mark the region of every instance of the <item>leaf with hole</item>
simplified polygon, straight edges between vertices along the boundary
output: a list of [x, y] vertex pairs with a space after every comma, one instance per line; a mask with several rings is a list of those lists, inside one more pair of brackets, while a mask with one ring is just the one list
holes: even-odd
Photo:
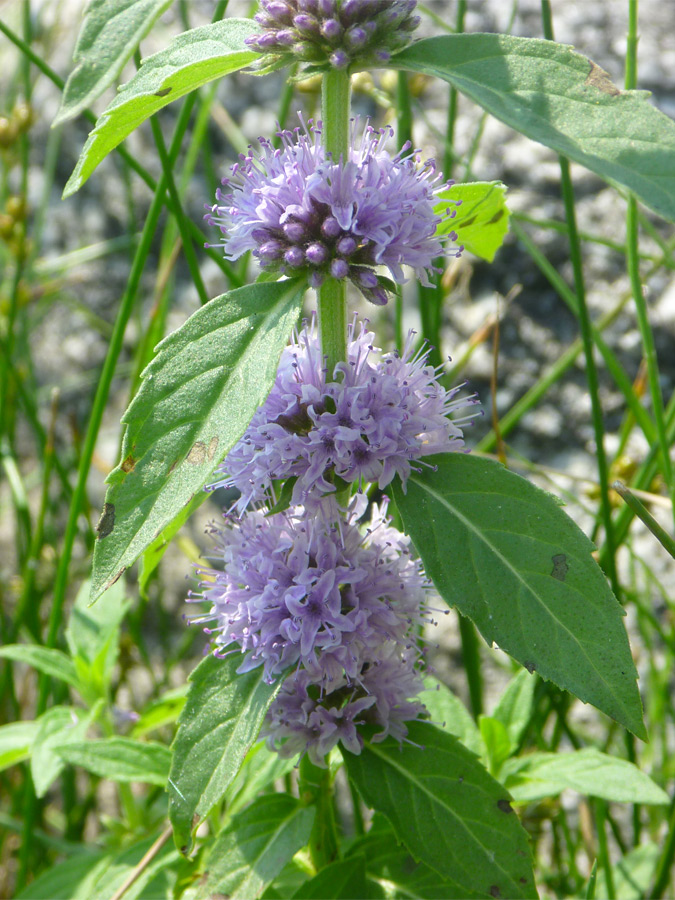
[[94, 129], [90, 134], [62, 195], [66, 199], [80, 188], [103, 159], [143, 122], [163, 107], [207, 83], [243, 68], [259, 58], [259, 54], [252, 51], [244, 44], [245, 38], [259, 31], [253, 20], [228, 18], [180, 34], [163, 50], [143, 60], [141, 67], [129, 82], [121, 87], [116, 97], [99, 118]]
[[669, 220], [675, 220], [675, 122], [652, 105], [643, 92], [619, 90], [600, 67], [567, 45], [539, 39], [477, 33], [446, 35], [420, 40], [392, 57], [390, 65], [443, 79], [494, 116], [517, 131], [584, 166], [610, 182], [616, 182], [634, 192], [643, 203]]
[[532, 898], [537, 896], [527, 835], [510, 806], [507, 791], [488, 774], [476, 757], [453, 736], [427, 723], [418, 721], [409, 724], [408, 743], [402, 744], [390, 738], [383, 742], [366, 744], [358, 756], [345, 752], [343, 756], [349, 778], [354, 782], [367, 805], [387, 816], [399, 841], [405, 845], [413, 857], [455, 884], [465, 898]]
[[636, 672], [622, 619], [624, 611], [614, 597], [601, 570], [592, 557], [593, 545], [551, 496], [493, 461], [455, 452], [427, 458], [437, 471], [427, 468], [410, 476], [405, 494], [397, 481], [393, 493], [404, 525], [422, 559], [426, 572], [443, 598], [474, 622], [487, 642], [493, 642], [527, 668], [605, 712], [641, 738], [646, 738]]
[[235, 672], [243, 659], [239, 651], [221, 659], [210, 655], [201, 662], [190, 676], [191, 685], [186, 704], [179, 719], [179, 728], [172, 746], [173, 758], [168, 784], [169, 798], [169, 816], [174, 829], [174, 838], [182, 853], [188, 853], [192, 846], [192, 832], [221, 798], [237, 774], [248, 751], [257, 738], [267, 710], [281, 684], [269, 685], [262, 681], [262, 667], [242, 674]]
[[438, 201], [434, 206], [434, 212], [438, 215], [444, 215], [447, 209], [454, 213], [453, 217], [442, 222], [436, 231], [440, 235], [455, 231], [458, 236], [457, 243], [478, 257], [492, 262], [497, 251], [501, 246], [508, 231], [508, 223], [510, 212], [505, 202], [506, 186], [499, 182], [473, 182], [453, 184], [437, 195]]
[[305, 284], [295, 279], [270, 283], [251, 284], [214, 299], [192, 315], [182, 327], [159, 343], [156, 356], [145, 370], [139, 391], [124, 415], [125, 432], [120, 465], [108, 476], [109, 486], [94, 553], [91, 600], [97, 599], [141, 554], [205, 485], [212, 473], [244, 431], [253, 414], [269, 393], [275, 378], [280, 355], [299, 316]]
[[172, 0], [91, 0], [87, 8], [75, 49], [73, 59], [76, 65], [65, 84], [58, 113], [53, 122], [53, 127], [73, 118], [85, 109], [113, 83], [155, 21], [171, 4]]

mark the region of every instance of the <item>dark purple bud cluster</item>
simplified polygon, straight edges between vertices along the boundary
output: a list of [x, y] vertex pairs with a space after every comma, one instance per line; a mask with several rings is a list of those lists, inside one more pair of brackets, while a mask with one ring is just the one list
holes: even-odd
[[[445, 187], [431, 159], [418, 167], [418, 158], [407, 145], [393, 157], [384, 149], [392, 130], [375, 131], [367, 126], [359, 142], [353, 126], [348, 159], [337, 162], [326, 156], [320, 142], [320, 128], [279, 132], [283, 147], [276, 149], [267, 139], [259, 138], [260, 152], [242, 156], [217, 194], [217, 203], [211, 208], [206, 220], [222, 229], [225, 255], [234, 260], [250, 249], [263, 269], [288, 276], [306, 274], [311, 287], [319, 288], [327, 277], [350, 280], [370, 302], [380, 306], [387, 302], [387, 294], [374, 268], [386, 265], [394, 282], [405, 283], [402, 265], [410, 266], [421, 283], [428, 286], [435, 260], [443, 251], [443, 240], [437, 236], [438, 225], [454, 216], [455, 209], [445, 208], [437, 213], [438, 193]], [[457, 241], [457, 233], [449, 232], [448, 240]]]
[[386, 64], [393, 53], [409, 43], [411, 34], [420, 22], [419, 16], [413, 15], [417, 0], [261, 0], [260, 10], [254, 18], [265, 29], [261, 34], [246, 38], [247, 45], [258, 52], [277, 56], [290, 55], [301, 61], [322, 67], [328, 66], [339, 69]]

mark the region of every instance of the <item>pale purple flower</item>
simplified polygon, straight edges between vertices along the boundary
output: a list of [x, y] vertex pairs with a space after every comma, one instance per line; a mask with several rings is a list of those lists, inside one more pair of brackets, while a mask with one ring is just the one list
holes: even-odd
[[348, 517], [333, 525], [298, 508], [267, 516], [255, 510], [240, 520], [228, 520], [225, 529], [214, 529], [219, 569], [199, 569], [203, 577], [199, 592], [190, 596], [191, 602], [210, 602], [210, 610], [192, 620], [211, 624], [205, 631], [214, 635], [217, 652], [234, 645], [234, 651], [243, 654], [240, 673], [263, 665], [265, 681], [272, 682], [292, 667], [307, 674], [311, 681], [330, 693], [336, 683], [361, 683], [364, 665], [380, 659], [382, 645], [395, 644], [403, 652], [414, 644], [413, 627], [425, 621], [424, 603], [427, 587], [418, 562], [411, 560], [407, 538], [387, 524], [386, 505], [375, 507], [370, 526], [363, 532], [356, 523], [368, 502], [362, 496], [354, 499]]
[[406, 722], [417, 718], [426, 711], [424, 705], [414, 698], [425, 687], [418, 669], [418, 654], [413, 650], [404, 650], [392, 643], [382, 645], [374, 661], [365, 663], [359, 676], [350, 680], [343, 677], [331, 685], [330, 690], [317, 692], [309, 673], [301, 671], [288, 677], [270, 708], [261, 735], [267, 738], [269, 747], [287, 758], [306, 752], [314, 764], [325, 767], [325, 756], [340, 742], [346, 750], [358, 755], [363, 747], [363, 739], [359, 731], [359, 725], [371, 724], [381, 729], [370, 738], [377, 743], [390, 735], [401, 742], [407, 737]]
[[[401, 356], [393, 352], [381, 356], [373, 346], [374, 335], [362, 325], [357, 333], [355, 321], [350, 327], [346, 362], [337, 365], [331, 381], [327, 380], [314, 324], [306, 325], [283, 353], [273, 389], [219, 469], [225, 476], [210, 487], [236, 487], [241, 495], [236, 507], [241, 514], [250, 503], [275, 503], [274, 481], [294, 479], [291, 501], [312, 511], [336, 491], [336, 483], [363, 485], [374, 481], [383, 489], [398, 475], [404, 488], [409, 475], [427, 455], [464, 449], [462, 428], [475, 417], [476, 396], [457, 396], [460, 387], [447, 390], [438, 383], [439, 372], [427, 363], [427, 351], [414, 352], [411, 332]], [[449, 418], [458, 411], [464, 413], [458, 418]]]
[[[430, 274], [435, 271], [434, 260], [443, 251], [442, 240], [436, 235], [438, 226], [456, 213], [448, 207], [442, 216], [434, 213], [438, 193], [449, 185], [441, 184], [432, 159], [419, 166], [417, 153], [406, 154], [409, 144], [393, 157], [384, 148], [393, 131], [389, 127], [378, 132], [367, 126], [358, 144], [353, 126], [348, 160], [327, 159], [321, 143], [319, 127], [311, 125], [310, 129], [280, 132], [282, 147], [277, 150], [267, 138], [259, 138], [260, 153], [251, 152], [232, 167], [232, 177], [223, 179], [224, 191], [219, 189], [207, 220], [221, 229], [226, 258], [236, 259], [250, 249], [263, 269], [279, 275], [306, 275], [312, 287], [319, 287], [327, 277], [350, 280], [372, 303], [383, 305], [388, 296], [374, 268], [386, 265], [397, 284], [406, 281], [402, 266], [410, 266], [419, 282], [428, 286]], [[452, 231], [447, 237], [455, 242], [458, 236]]]
[[420, 22], [419, 16], [413, 15], [417, 0], [261, 0], [260, 10], [254, 17], [264, 30], [261, 34], [246, 38], [247, 45], [258, 52], [279, 57], [288, 56], [321, 68], [333, 67], [339, 69], [386, 65], [393, 52], [402, 49], [410, 40], [411, 34]]

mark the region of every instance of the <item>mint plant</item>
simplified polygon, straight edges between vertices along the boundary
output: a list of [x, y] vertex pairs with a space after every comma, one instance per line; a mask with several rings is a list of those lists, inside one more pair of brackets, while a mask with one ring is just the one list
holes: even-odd
[[[545, 871], [531, 850], [525, 806], [571, 788], [594, 798], [601, 870], [608, 897], [616, 894], [604, 827], [607, 802], [634, 803], [634, 852], [640, 848], [640, 806], [665, 807], [669, 794], [636, 765], [635, 739], [648, 740], [615, 562], [620, 529], [611, 509], [598, 397], [595, 403], [605, 547], [598, 563], [592, 542], [554, 497], [497, 461], [473, 451], [469, 429], [481, 412], [479, 398], [436, 363], [446, 261], [470, 252], [491, 262], [506, 235], [509, 215], [503, 184], [484, 181], [454, 183], [446, 166], [424, 159], [404, 132], [409, 72], [442, 80], [515, 130], [559, 152], [576, 284], [571, 304], [580, 316], [591, 393], [595, 393], [593, 343], [602, 344], [587, 315], [568, 160], [576, 161], [629, 193], [629, 242], [636, 238], [638, 200], [666, 219], [675, 219], [675, 125], [635, 90], [634, 70], [622, 92], [594, 62], [552, 39], [551, 7], [542, 3], [547, 40], [462, 32], [416, 37], [425, 9], [413, 0], [262, 0], [253, 19], [226, 17], [227, 1], [217, 4], [212, 23], [183, 31], [164, 50], [137, 62], [137, 71], [97, 119], [63, 194], [73, 196], [114, 149], [153, 192], [81, 449], [45, 639], [21, 643], [15, 630], [0, 656], [41, 672], [33, 719], [0, 726], [0, 764], [31, 763], [23, 810], [25, 841], [40, 815], [38, 802], [73, 765], [117, 784], [124, 821], [110, 825], [109, 845], [56, 864], [30, 883], [26, 848], [18, 873], [19, 897], [57, 895], [135, 897], [538, 897]], [[205, 656], [179, 688], [164, 690], [138, 714], [124, 717], [114, 700], [121, 625], [130, 614], [124, 572], [140, 560], [139, 589], [144, 593], [169, 542], [199, 505], [219, 487], [227, 490], [227, 504], [190, 576], [188, 623], [203, 629]], [[64, 649], [58, 646], [75, 542], [97, 436], [161, 207], [172, 213], [201, 305], [174, 333], [149, 330], [142, 375], [125, 414], [120, 461], [111, 474], [93, 549], [91, 578], [68, 615]], [[285, 77], [287, 93], [311, 79], [320, 87], [320, 115], [260, 136], [206, 199], [205, 227], [184, 212], [176, 160], [201, 88], [235, 72], [258, 78]], [[111, 84], [169, 2], [97, 0], [87, 10], [56, 125], [75, 118]], [[450, 608], [458, 610], [474, 715], [440, 681], [427, 653], [430, 626]], [[400, 111], [397, 130], [357, 120], [350, 103], [353, 76], [383, 66], [398, 73]], [[672, 425], [662, 402], [649, 322], [640, 314], [653, 395], [652, 413], [636, 412], [670, 492]], [[629, 760], [578, 739], [566, 718], [567, 691], [625, 728]], [[489, 716], [482, 711], [476, 632], [513, 659], [514, 678]], [[161, 168], [158, 180], [121, 143], [135, 128], [178, 99], [185, 98], [168, 147], [155, 118], [151, 120]], [[675, 850], [675, 823], [650, 864], [651, 897], [664, 895]], [[418, 284], [424, 334], [402, 334], [402, 309]], [[226, 293], [209, 300], [199, 264], [207, 254], [229, 284]], [[548, 715], [574, 744], [566, 753], [542, 742]], [[573, 863], [567, 882], [593, 897], [597, 868], [585, 879]], [[3, 25], [2, 29], [37, 66], [30, 44]], [[367, 324], [352, 307], [368, 300], [375, 320]], [[398, 345], [390, 348], [384, 322], [392, 314]], [[150, 786], [142, 804], [128, 786], [136, 781]], [[637, 247], [627, 249], [638, 293]], [[68, 689], [79, 698], [76, 709], [62, 702]], [[635, 39], [637, 4], [631, 1], [631, 35]], [[162, 727], [166, 741], [145, 739]]]

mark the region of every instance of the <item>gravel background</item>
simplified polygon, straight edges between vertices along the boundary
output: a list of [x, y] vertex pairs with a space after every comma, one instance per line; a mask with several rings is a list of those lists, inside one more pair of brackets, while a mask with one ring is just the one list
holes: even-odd
[[[579, 332], [574, 318], [511, 234], [492, 266], [465, 255], [445, 312], [443, 351], [458, 358], [467, 340], [497, 311], [497, 298], [519, 291], [511, 302], [500, 301], [501, 333], [497, 403], [501, 415], [559, 358]], [[51, 388], [61, 388], [58, 435], [61, 452], [71, 453], [74, 422], [83, 431], [93, 386], [106, 350], [109, 327], [92, 328], [91, 316], [112, 324], [129, 273], [130, 253], [128, 249], [67, 270], [53, 296], [34, 300], [33, 356], [41, 410], [46, 423]], [[32, 133], [30, 208], [45, 215], [41, 281], [54, 277], [54, 259], [79, 248], [126, 234], [128, 223], [127, 187], [114, 154], [105, 161], [78, 194], [63, 203], [59, 197], [90, 129], [82, 119], [67, 123], [57, 134], [48, 129], [59, 103], [58, 91], [44, 78], [39, 78], [34, 97], [36, 120]], [[508, 439], [514, 451], [543, 466], [566, 473], [566, 477], [552, 477], [558, 491], [569, 491], [581, 501], [568, 510], [588, 529], [586, 483], [568, 478], [595, 479], [595, 456], [586, 384], [581, 361], [549, 391], [543, 403], [526, 416]], [[508, 185], [510, 207], [536, 217], [563, 219], [556, 155], [488, 117], [472, 168], [475, 180], [499, 179]], [[553, 0], [555, 38], [572, 44], [608, 71], [616, 84], [622, 84], [627, 4], [618, 0]], [[675, 5], [661, 0], [642, 0], [640, 7], [639, 87], [653, 92], [653, 103], [675, 117]], [[217, 98], [248, 140], [273, 130], [280, 78], [254, 79], [236, 75], [220, 84]], [[593, 174], [573, 165], [580, 229], [620, 242], [625, 234], [625, 201]], [[44, 0], [33, 4], [38, 23], [38, 47], [55, 71], [66, 77], [84, 5], [74, 0]], [[666, 398], [675, 384], [675, 276], [665, 268], [645, 283], [652, 314]], [[623, 256], [605, 247], [586, 243], [584, 258], [589, 302], [594, 318], [613, 307], [629, 288]], [[116, 463], [120, 416], [128, 401], [126, 381], [115, 382], [89, 485], [94, 519], [104, 497], [104, 475]], [[426, 155], [439, 155], [436, 132], [443, 129], [448, 86], [428, 81], [420, 100], [425, 112], [415, 114], [415, 141]], [[641, 360], [640, 339], [630, 305], [603, 335], [633, 379]], [[478, 346], [465, 373], [483, 401], [486, 414], [469, 437], [479, 439], [489, 428], [492, 355], [490, 343]], [[466, 31], [505, 31], [514, 8], [504, 0], [469, 1]], [[176, 549], [163, 563], [164, 604], [178, 615], [185, 592], [186, 558]], [[675, 583], [673, 562], [635, 526], [633, 547], [672, 593]], [[0, 491], [0, 574], [5, 582], [13, 577], [14, 524], [5, 484]], [[569, 285], [573, 280], [564, 236], [532, 228], [535, 241]], [[179, 261], [170, 325], [177, 327], [199, 304], [185, 266]], [[601, 369], [601, 392], [611, 451], [616, 448], [615, 434], [625, 414], [624, 400]], [[541, 37], [539, 0], [519, 0], [511, 29], [517, 35]], [[475, 106], [460, 99], [456, 149], [463, 155], [470, 147], [482, 116]], [[145, 272], [138, 315], [128, 330], [127, 348], [131, 348], [153, 301], [156, 254]], [[176, 13], [170, 10], [142, 45], [144, 57], [161, 48], [182, 28]], [[128, 139], [129, 149], [156, 175], [156, 156], [147, 124]], [[197, 177], [185, 205], [198, 220], [215, 186]], [[453, 627], [442, 638], [448, 650], [438, 667], [464, 690], [455, 673], [459, 650]], [[235, 154], [217, 121], [211, 125], [215, 154], [223, 173]], [[137, 230], [149, 205], [148, 189], [135, 179], [131, 185]], [[21, 468], [30, 483], [35, 464], [33, 439], [20, 432]], [[355, 98], [356, 111], [385, 119], [387, 111], [361, 92]], [[189, 7], [193, 25], [209, 21], [214, 3], [191, 0]], [[224, 289], [218, 269], [207, 261], [203, 269], [207, 288], [214, 297]], [[207, 503], [188, 532], [203, 547], [203, 521], [218, 513]], [[0, 43], [2, 71], [14, 71], [15, 52], [4, 39]], [[436, 14], [454, 22], [455, 2], [429, 2]], [[20, 2], [0, 3], [0, 16], [17, 25]], [[648, 448], [636, 435], [629, 445], [629, 456], [638, 463]], [[55, 184], [48, 191], [43, 171], [50, 156], [55, 160]], [[297, 96], [302, 108], [311, 113], [318, 97], [305, 91]], [[487, 654], [495, 663], [490, 680], [500, 685], [504, 678], [497, 654]], [[374, 76], [375, 85], [386, 92], [392, 78], [382, 71]], [[168, 135], [176, 116], [171, 106], [160, 119]], [[663, 237], [672, 236], [672, 227], [647, 214]], [[246, 16], [250, 3], [232, 0], [230, 11]], [[10, 87], [0, 88], [0, 103], [11, 109]], [[417, 325], [415, 309], [409, 302], [406, 324]], [[653, 594], [657, 615], [665, 609], [661, 596]], [[100, 112], [113, 96], [111, 90], [96, 106]], [[657, 253], [656, 245], [645, 239], [642, 249]], [[636, 641], [637, 664], [645, 663]], [[45, 578], [54, 561], [45, 560]], [[19, 171], [9, 171], [10, 184]]]

